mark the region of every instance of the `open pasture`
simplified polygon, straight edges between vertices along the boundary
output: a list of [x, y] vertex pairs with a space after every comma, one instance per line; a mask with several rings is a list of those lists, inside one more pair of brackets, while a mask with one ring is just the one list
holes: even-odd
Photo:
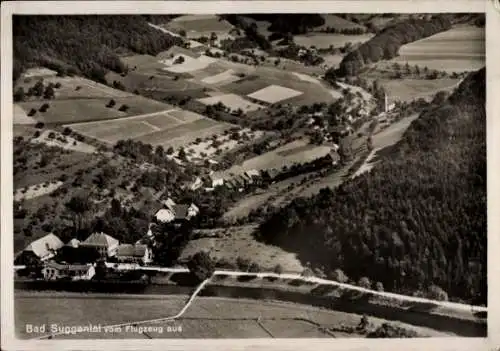
[[134, 55], [132, 56], [126, 56], [119, 59], [128, 66], [129, 70], [134, 71], [153, 73], [157, 72], [166, 66], [160, 62], [161, 59], [157, 57], [149, 55]]
[[322, 14], [321, 16], [323, 17], [325, 21], [324, 25], [323, 25], [319, 27], [315, 27], [314, 30], [322, 30], [328, 28], [328, 27], [337, 29], [338, 30], [347, 29], [351, 29], [358, 28], [365, 29], [367, 28], [363, 26], [354, 22], [347, 20], [334, 14]]
[[238, 95], [234, 94], [226, 94], [220, 95], [199, 99], [197, 100], [206, 105], [211, 105], [216, 104], [220, 102], [226, 106], [232, 111], [240, 109], [244, 112], [255, 111], [259, 109], [264, 108], [264, 106], [246, 100]]
[[373, 37], [373, 34], [351, 35], [336, 34], [326, 33], [310, 33], [302, 35], [298, 35], [294, 37], [296, 44], [310, 48], [314, 46], [314, 47], [319, 48], [329, 48], [332, 44], [334, 48], [344, 47], [347, 43], [356, 44], [360, 44], [365, 42], [369, 40]]
[[[99, 98], [85, 97], [86, 96], [64, 98], [52, 100], [32, 100], [19, 103], [17, 109], [18, 120], [23, 121], [22, 115], [19, 106], [27, 113], [33, 109], [37, 112], [32, 116], [33, 119], [47, 123], [62, 123], [66, 124], [90, 121], [99, 121], [141, 114], [153, 113], [170, 108], [172, 106], [160, 102], [137, 95], [127, 93], [119, 94], [117, 93], [112, 96], [106, 96], [104, 90]], [[44, 113], [39, 109], [45, 104], [50, 105]], [[112, 107], [108, 105], [111, 100], [116, 101]], [[129, 106], [125, 110], [119, 111], [123, 105]], [[111, 92], [116, 92], [116, 90], [109, 88]]]
[[14, 103], [13, 108], [13, 124], [17, 124], [21, 125], [26, 124], [36, 124], [37, 120], [33, 118], [28, 116], [26, 112], [20, 105]]
[[115, 81], [121, 82], [127, 89], [132, 91], [137, 90], [155, 90], [167, 92], [172, 91], [184, 91], [189, 90], [202, 89], [203, 87], [195, 82], [187, 79], [176, 79], [166, 73], [150, 72], [141, 71], [135, 72], [129, 72], [125, 77], [110, 71], [106, 76], [106, 80], [111, 83]]
[[198, 15], [194, 16], [188, 15], [175, 18], [164, 26], [168, 29], [178, 33], [183, 30], [184, 30], [188, 39], [195, 39], [203, 36], [210, 37], [211, 33], [216, 33], [218, 41], [233, 37], [229, 33], [234, 27], [228, 22], [220, 18], [216, 15]]
[[109, 100], [105, 99], [72, 99], [68, 100], [56, 100], [48, 102], [50, 106], [45, 113], [39, 112], [39, 110], [46, 101], [38, 101], [22, 102], [19, 104], [25, 111], [29, 111], [33, 109], [37, 110], [36, 114], [32, 117], [35, 119], [46, 123], [73, 123], [87, 121], [113, 119], [127, 116], [127, 113], [119, 111], [117, 108], [107, 108], [106, 105]]
[[51, 77], [46, 77], [34, 79], [22, 79], [18, 81], [15, 88], [21, 87], [26, 91], [35, 84], [37, 80], [42, 79], [44, 86], [48, 86], [50, 84], [60, 84], [60, 87], [54, 89], [55, 97], [56, 100], [61, 99], [95, 98], [116, 98], [132, 96], [133, 94], [116, 89], [110, 87], [90, 80], [82, 77], [69, 77], [49, 76]]
[[412, 66], [416, 65], [433, 69], [450, 72], [459, 72], [476, 70], [485, 66], [485, 29], [471, 26], [460, 26], [437, 34], [427, 38], [410, 43], [400, 47], [399, 56], [390, 61], [404, 64], [407, 62]]
[[220, 18], [216, 15], [185, 15], [172, 19], [169, 23], [169, 25], [179, 27], [187, 31], [213, 32], [228, 31], [234, 27], [228, 22]]
[[[208, 56], [202, 55], [197, 58], [193, 58], [181, 55], [178, 55], [171, 59], [165, 59], [160, 62], [166, 66], [162, 70], [174, 73], [187, 73], [195, 71], [204, 69], [213, 63], [217, 62], [217, 59]], [[181, 56], [185, 60], [181, 63], [176, 63]]]

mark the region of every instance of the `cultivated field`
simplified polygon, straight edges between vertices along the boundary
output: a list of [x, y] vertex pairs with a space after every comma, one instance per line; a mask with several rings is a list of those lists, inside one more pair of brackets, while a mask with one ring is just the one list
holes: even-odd
[[257, 228], [251, 224], [246, 226], [232, 227], [225, 229], [203, 230], [198, 231], [207, 237], [199, 239], [191, 240], [181, 255], [181, 260], [187, 258], [192, 255], [201, 250], [208, 251], [210, 255], [219, 259], [223, 258], [231, 263], [235, 264], [238, 257], [249, 260], [258, 264], [263, 269], [267, 269], [271, 270], [279, 263], [286, 271], [297, 272], [301, 272], [303, 268], [300, 262], [293, 253], [287, 252], [277, 246], [267, 245], [257, 241], [251, 233]]
[[303, 94], [303, 92], [277, 85], [271, 85], [267, 87], [248, 95], [250, 97], [254, 99], [266, 102], [272, 104], [293, 98]]
[[205, 77], [201, 81], [206, 84], [216, 85], [217, 84], [226, 84], [234, 82], [240, 80], [241, 78], [235, 75], [233, 70], [225, 70], [225, 71], [214, 75]]
[[310, 47], [323, 48], [329, 48], [332, 44], [334, 48], [344, 47], [348, 43], [355, 44], [360, 43], [360, 44], [369, 40], [373, 37], [373, 34], [351, 35], [336, 34], [324, 33], [309, 33], [307, 34], [294, 36], [294, 40], [296, 44], [310, 48]]
[[[123, 328], [120, 333], [81, 333], [55, 336], [59, 339], [118, 338], [124, 339], [139, 338], [250, 338], [349, 337], [360, 337], [360, 334], [340, 332], [334, 330], [343, 326], [356, 328], [361, 319], [360, 315], [293, 303], [274, 301], [262, 301], [240, 298], [197, 297], [185, 313], [174, 321], [153, 322], [141, 324], [139, 326], [156, 328], [146, 335]], [[162, 318], [174, 315], [180, 310], [187, 299], [185, 295], [169, 295], [167, 299], [162, 295], [124, 295], [112, 296], [114, 302], [110, 305], [110, 297], [102, 294], [91, 295], [68, 293], [61, 293], [55, 300], [53, 294], [18, 291], [15, 298], [16, 312], [16, 333], [22, 339], [39, 336], [27, 334], [24, 326], [28, 323], [38, 325], [56, 323], [63, 325], [88, 325], [89, 321], [93, 324], [107, 325]], [[396, 325], [415, 331], [422, 336], [450, 336], [450, 334], [397, 322]], [[388, 321], [379, 318], [369, 317], [370, 328], [375, 328]], [[84, 304], [89, 307], [83, 308], [74, 307]], [[122, 308], [112, 308], [118, 303]], [[163, 333], [159, 332], [159, 327], [163, 327]], [[332, 331], [325, 330], [333, 327]]]
[[186, 296], [171, 295], [166, 299], [160, 296], [156, 298], [137, 295], [89, 296], [85, 294], [69, 293], [63, 293], [61, 297], [57, 298], [58, 293], [48, 293], [16, 291], [15, 298], [15, 326], [19, 337], [24, 338], [35, 337], [26, 334], [25, 324], [29, 323], [39, 325], [57, 323], [63, 325], [88, 325], [88, 323], [107, 325], [142, 319], [150, 319], [163, 317], [176, 314], [184, 305]]
[[460, 26], [418, 41], [402, 46], [399, 52], [399, 56], [391, 61], [403, 64], [407, 62], [411, 65], [416, 65], [433, 69], [450, 72], [457, 72], [477, 70], [485, 66], [485, 29], [471, 26]]
[[69, 126], [80, 134], [92, 137], [107, 143], [113, 144], [120, 140], [133, 139], [154, 145], [161, 145], [165, 147], [171, 146], [176, 147], [186, 145], [198, 137], [204, 137], [220, 133], [231, 127], [229, 124], [221, 123], [207, 118], [193, 112], [171, 108], [160, 112], [107, 121], [73, 124]]
[[216, 104], [220, 102], [227, 106], [231, 111], [235, 111], [240, 109], [244, 112], [255, 111], [264, 108], [264, 106], [254, 103], [250, 101], [246, 100], [238, 95], [234, 94], [225, 94], [221, 95], [218, 95], [211, 97], [199, 99], [197, 100], [206, 105], [211, 105]]

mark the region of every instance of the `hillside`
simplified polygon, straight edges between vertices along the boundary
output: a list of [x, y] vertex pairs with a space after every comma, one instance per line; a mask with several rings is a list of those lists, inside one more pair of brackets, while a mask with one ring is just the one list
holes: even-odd
[[13, 26], [14, 80], [16, 80], [25, 69], [38, 66], [44, 66], [55, 70], [62, 74], [82, 74], [91, 79], [102, 82], [107, 71], [124, 72], [126, 68], [117, 56], [119, 52], [157, 55], [160, 52], [180, 43], [180, 39], [157, 31], [149, 26], [147, 20], [151, 20], [151, 16], [130, 15], [126, 16], [101, 15], [97, 16], [13, 16]]
[[364, 66], [364, 65], [386, 59], [390, 59], [396, 56], [400, 47], [405, 44], [411, 42], [421, 39], [451, 28], [451, 18], [446, 15], [436, 15], [431, 20], [419, 19], [410, 19], [391, 26], [387, 27], [370, 40], [362, 44], [360, 47], [346, 55], [340, 64], [338, 75], [357, 75]]
[[317, 197], [296, 199], [288, 206], [279, 210], [260, 226], [259, 237], [265, 241], [297, 253], [300, 260], [329, 272], [341, 268], [354, 282], [363, 277], [363, 283], [380, 282], [387, 290], [446, 298], [445, 290], [450, 298], [486, 304], [486, 232], [486, 167], [485, 68], [468, 76], [447, 101], [423, 112], [392, 151], [392, 156], [386, 156], [372, 171], [345, 183], [334, 191], [324, 189]]

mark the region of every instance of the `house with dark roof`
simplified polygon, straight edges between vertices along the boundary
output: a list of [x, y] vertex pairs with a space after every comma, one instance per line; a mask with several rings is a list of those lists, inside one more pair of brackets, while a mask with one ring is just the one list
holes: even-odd
[[46, 280], [57, 280], [61, 279], [80, 280], [90, 280], [95, 274], [95, 267], [91, 264], [62, 264], [50, 261], [45, 264], [45, 265], [42, 269], [42, 274]]
[[194, 204], [177, 204], [169, 198], [164, 202], [163, 207], [156, 212], [155, 215], [156, 220], [161, 223], [180, 222], [188, 220], [198, 215], [200, 209]]
[[86, 240], [80, 243], [79, 248], [92, 248], [98, 251], [101, 257], [111, 257], [115, 255], [119, 244], [118, 240], [106, 234], [101, 232], [102, 233], [94, 233], [89, 236]]
[[122, 244], [118, 246], [116, 256], [115, 254], [116, 259], [120, 262], [134, 263], [138, 263], [147, 264], [152, 262], [152, 251], [147, 245], [141, 244]]

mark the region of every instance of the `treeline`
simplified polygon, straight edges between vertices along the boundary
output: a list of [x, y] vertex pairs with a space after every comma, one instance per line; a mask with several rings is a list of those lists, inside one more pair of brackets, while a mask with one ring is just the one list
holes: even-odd
[[486, 268], [487, 237], [486, 222], [486, 162], [485, 69], [469, 75], [447, 101], [424, 112], [412, 124], [396, 147], [397, 151], [388, 156], [369, 173], [348, 181], [335, 190], [323, 189], [316, 197], [295, 199], [290, 205], [275, 212], [260, 226], [258, 236], [265, 241], [298, 253], [298, 257], [327, 272], [341, 268], [353, 281], [367, 276], [371, 283], [381, 282], [387, 290], [426, 296], [437, 286], [446, 291], [451, 298], [477, 304], [486, 304], [487, 295]]
[[346, 55], [340, 64], [336, 73], [341, 76], [350, 76], [358, 74], [365, 64], [376, 62], [384, 59], [388, 60], [396, 57], [401, 46], [408, 43], [427, 37], [446, 30], [450, 29], [452, 24], [449, 16], [445, 15], [436, 15], [431, 20], [411, 19], [386, 28], [380, 32], [374, 37]]
[[145, 17], [138, 15], [56, 15], [24, 16], [14, 15], [13, 20], [13, 28], [14, 80], [18, 78], [22, 72], [31, 67], [44, 66], [57, 71], [60, 75], [73, 74], [81, 74], [96, 81], [105, 83], [104, 76], [110, 70], [120, 73], [126, 71], [127, 67], [119, 59], [117, 52], [129, 52], [155, 55], [173, 46], [181, 43], [181, 39], [169, 35], [156, 30], [149, 26]]

